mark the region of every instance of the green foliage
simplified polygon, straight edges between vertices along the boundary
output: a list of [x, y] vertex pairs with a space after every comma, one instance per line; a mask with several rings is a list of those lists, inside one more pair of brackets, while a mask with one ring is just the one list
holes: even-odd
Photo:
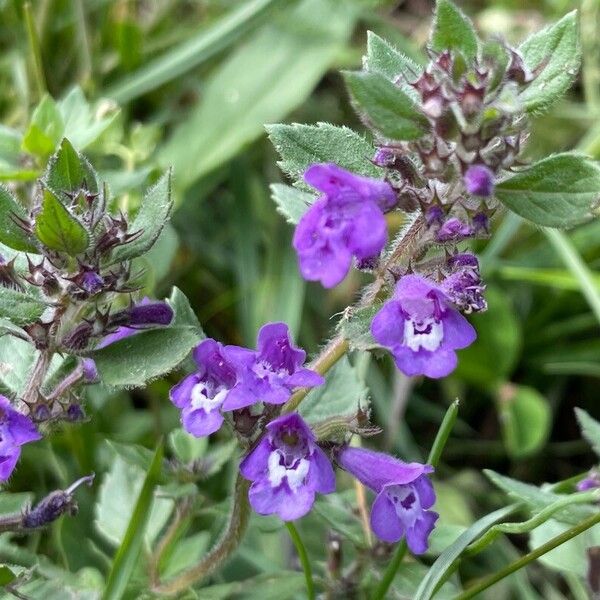
[[[264, 123], [276, 122], [302, 103], [327, 70], [350, 35], [355, 19], [354, 11], [350, 3], [340, 3], [333, 0], [303, 0], [290, 13], [283, 15], [259, 30], [220, 67], [206, 84], [202, 100], [187, 121], [179, 126], [160, 153], [160, 163], [166, 167], [172, 165], [178, 175], [177, 186], [185, 188], [232, 158], [247, 144], [259, 137], [264, 130]], [[262, 67], [257, 71], [255, 67], [259, 62]]]
[[368, 406], [368, 390], [357, 371], [345, 356], [326, 376], [326, 384], [316, 388], [310, 392], [300, 406], [299, 413], [310, 423], [318, 423], [334, 417], [352, 417], [359, 411], [365, 411]]
[[138, 257], [148, 252], [157, 240], [170, 217], [173, 206], [173, 202], [171, 190], [171, 182], [172, 172], [169, 170], [160, 178], [156, 184], [145, 193], [140, 207], [131, 225], [131, 231], [135, 233], [140, 232], [135, 239], [116, 248], [111, 257], [113, 263]]
[[536, 77], [530, 86], [521, 94], [520, 99], [528, 112], [536, 113], [545, 110], [563, 95], [571, 85], [577, 75], [581, 61], [581, 50], [579, 41], [576, 11], [572, 11], [556, 23], [531, 36], [518, 48], [523, 55], [525, 63], [530, 70], [536, 73]]
[[10, 288], [2, 289], [0, 296], [0, 319], [8, 319], [14, 324], [19, 326], [26, 325], [35, 321], [40, 318], [46, 308], [46, 304], [34, 296], [28, 293], [24, 293]]
[[416, 95], [415, 91], [407, 84], [413, 81], [420, 75], [422, 68], [411, 59], [395, 48], [388, 42], [369, 30], [367, 41], [367, 53], [364, 58], [364, 67], [368, 72], [377, 73], [385, 77], [400, 87], [414, 98]]
[[441, 52], [447, 49], [460, 51], [467, 59], [473, 58], [477, 55], [478, 49], [478, 39], [470, 19], [463, 14], [457, 6], [448, 0], [437, 0], [432, 33], [430, 43], [432, 49]]
[[356, 108], [363, 118], [386, 138], [398, 140], [410, 140], [419, 138], [425, 133], [428, 123], [426, 117], [419, 110], [409, 95], [404, 92], [382, 75], [370, 72], [344, 72], [344, 78], [347, 86]]
[[49, 162], [45, 178], [46, 185], [52, 190], [56, 192], [67, 192], [76, 193], [84, 187], [92, 193], [98, 193], [98, 187], [97, 177], [92, 167], [86, 159], [74, 149], [71, 143], [67, 138], [63, 138], [58, 150]]
[[278, 211], [286, 220], [289, 224], [297, 224], [303, 215], [315, 199], [314, 195], [284, 184], [272, 184], [270, 187], [272, 196]]
[[31, 236], [18, 225], [15, 219], [26, 219], [27, 215], [23, 208], [13, 196], [8, 189], [0, 184], [0, 242], [16, 250], [26, 251], [36, 253], [37, 249]]
[[583, 436], [591, 446], [596, 454], [600, 457], [600, 423], [589, 415], [586, 411], [580, 408], [575, 408], [575, 411], [580, 428]]
[[535, 388], [507, 384], [501, 388], [498, 395], [499, 409], [499, 416], [501, 420], [505, 445], [510, 456], [519, 459], [540, 451], [547, 440], [552, 421], [552, 414], [548, 403]]
[[99, 349], [90, 351], [88, 354], [95, 362], [103, 382], [108, 385], [130, 387], [140, 386], [169, 372], [178, 366], [191, 350], [204, 336], [186, 297], [175, 287], [168, 302], [175, 314], [170, 326], [157, 329], [143, 331]]
[[[139, 480], [139, 487], [133, 473], [127, 473], [112, 491], [113, 512], [108, 523], [102, 519], [107, 508], [101, 502], [98, 506], [98, 518], [96, 522], [99, 528], [103, 522], [111, 528], [115, 528], [115, 518], [117, 511], [127, 525], [120, 538], [117, 533], [112, 539], [122, 539], [121, 544], [115, 556], [103, 595], [103, 600], [118, 600], [123, 597], [128, 583], [131, 577], [144, 542], [144, 538], [152, 540], [151, 531], [146, 532], [146, 525], [151, 522], [153, 527], [164, 524], [172, 508], [171, 504], [168, 500], [154, 501], [154, 491], [161, 470], [163, 457], [163, 447], [161, 443], [155, 453], [149, 469], [144, 478]], [[131, 491], [138, 487], [140, 491], [134, 504], [129, 504], [129, 497], [123, 497], [123, 489], [129, 486]], [[105, 483], [105, 502], [111, 491], [111, 483]], [[165, 506], [162, 520], [157, 514], [162, 509], [161, 504]], [[126, 510], [128, 503], [131, 507], [130, 517]], [[108, 533], [104, 529], [106, 536], [110, 537]], [[112, 475], [118, 478], [118, 473]]]
[[90, 236], [84, 224], [80, 222], [78, 218], [72, 214], [55, 193], [50, 188], [43, 188], [43, 197], [41, 211], [36, 215], [35, 232], [37, 237], [46, 247], [59, 252], [64, 252], [71, 256], [76, 256], [86, 251], [90, 242]]
[[41, 102], [36, 108], [33, 114], [28, 128], [24, 135], [22, 142], [23, 149], [37, 156], [46, 157], [52, 153], [62, 137], [64, 132], [64, 121], [55, 101], [49, 95], [45, 95]]
[[598, 200], [600, 193], [600, 167], [585, 156], [569, 153], [564, 153], [551, 156], [538, 162], [498, 184], [496, 191], [497, 198], [516, 213], [538, 225], [553, 227], [567, 228], [590, 220], [598, 211]]
[[281, 169], [291, 177], [294, 181], [301, 182], [303, 174], [311, 164], [320, 163], [334, 162], [341, 167], [366, 176], [376, 177], [381, 171], [369, 160], [375, 152], [373, 145], [354, 131], [346, 127], [338, 127], [325, 123], [319, 123], [315, 126], [303, 125], [299, 124], [285, 125], [281, 124], [268, 126], [267, 130], [274, 146], [280, 155], [282, 160], [278, 163]]

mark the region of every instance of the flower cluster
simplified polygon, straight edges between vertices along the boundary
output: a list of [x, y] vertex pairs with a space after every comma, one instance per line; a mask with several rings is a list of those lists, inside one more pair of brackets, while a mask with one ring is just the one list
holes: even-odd
[[[249, 491], [250, 505], [261, 515], [276, 514], [285, 521], [295, 520], [307, 514], [314, 503], [316, 493], [329, 494], [335, 490], [335, 476], [331, 461], [317, 443], [314, 433], [298, 414], [287, 414], [268, 423], [266, 433], [252, 451], [245, 457], [240, 466], [241, 475], [252, 482]], [[412, 552], [419, 555], [428, 548], [428, 538], [438, 517], [437, 513], [429, 510], [435, 502], [435, 493], [427, 475], [433, 472], [432, 466], [415, 463], [404, 463], [390, 456], [364, 449], [343, 445], [335, 450], [336, 462], [377, 494], [371, 512], [371, 527], [379, 538], [387, 542], [395, 542], [405, 537]]]
[[185, 378], [170, 390], [170, 399], [182, 412], [182, 423], [187, 432], [199, 437], [208, 435], [217, 431], [224, 421], [224, 413], [243, 410], [261, 403], [265, 405], [282, 405], [289, 399], [294, 389], [300, 387], [315, 387], [325, 382], [318, 373], [303, 367], [306, 355], [303, 350], [294, 346], [287, 325], [283, 323], [270, 323], [263, 326], [259, 332], [256, 351], [234, 345], [224, 346], [212, 339], [206, 339], [195, 349], [193, 354], [198, 370]]

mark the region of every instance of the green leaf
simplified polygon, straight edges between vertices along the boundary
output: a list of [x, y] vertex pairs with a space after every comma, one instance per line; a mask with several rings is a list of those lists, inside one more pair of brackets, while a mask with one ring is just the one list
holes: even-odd
[[501, 422], [504, 440], [508, 453], [515, 458], [520, 458], [532, 455], [540, 451], [547, 440], [552, 422], [552, 413], [547, 401], [535, 388], [506, 384], [500, 388], [498, 395], [499, 415]]
[[[484, 474], [489, 478], [491, 482], [510, 496], [513, 500], [526, 503], [533, 514], [537, 513], [548, 506], [568, 496], [564, 494], [558, 494], [546, 489], [541, 489], [536, 486], [518, 481], [514, 479], [499, 474], [491, 470], [484, 469]], [[594, 513], [594, 507], [590, 505], [578, 504], [573, 504], [562, 509], [555, 514], [555, 518], [563, 522], [573, 524], [577, 524]]]
[[64, 137], [58, 150], [49, 162], [45, 176], [45, 182], [50, 189], [56, 192], [71, 192], [75, 193], [84, 188], [94, 193], [98, 193], [98, 185], [96, 175], [92, 167], [87, 160], [74, 149], [71, 143], [67, 138]]
[[39, 157], [44, 158], [50, 155], [55, 149], [63, 135], [64, 129], [64, 122], [61, 114], [55, 102], [49, 95], [45, 95], [40, 102], [34, 111], [29, 126], [24, 135], [22, 142], [23, 149]]
[[7, 514], [23, 512], [29, 504], [30, 506], [33, 499], [33, 493], [28, 492], [14, 493], [0, 492], [0, 514], [5, 515]]
[[160, 178], [156, 184], [145, 193], [140, 207], [136, 216], [128, 228], [130, 232], [142, 231], [141, 235], [132, 241], [116, 248], [111, 257], [111, 264], [134, 258], [144, 254], [152, 248], [169, 219], [173, 208], [173, 201], [171, 191], [171, 178], [172, 172], [170, 169]]
[[14, 221], [13, 216], [24, 220], [28, 220], [27, 214], [21, 204], [16, 200], [8, 189], [0, 184], [0, 242], [16, 250], [36, 253], [40, 252], [35, 245], [34, 240], [20, 227]]
[[536, 224], [551, 227], [567, 228], [588, 221], [600, 213], [600, 167], [590, 159], [582, 155], [571, 153], [565, 153], [547, 157], [501, 182], [496, 187], [496, 197], [515, 213]]
[[581, 61], [581, 50], [579, 41], [576, 11], [572, 11], [555, 24], [548, 27], [530, 37], [520, 46], [519, 50], [522, 54], [526, 65], [530, 70], [535, 71], [541, 68], [539, 73], [520, 95], [520, 99], [527, 111], [537, 113], [545, 110], [565, 93], [577, 75]]
[[600, 422], [592, 418], [585, 410], [576, 407], [575, 410], [576, 415], [581, 431], [582, 435], [592, 447], [595, 453], [600, 457]]
[[509, 378], [519, 357], [522, 343], [521, 325], [508, 297], [500, 288], [489, 286], [485, 293], [489, 309], [485, 312], [471, 315], [469, 319], [477, 331], [477, 340], [469, 347], [458, 352], [458, 366], [455, 372], [456, 376], [493, 393], [499, 383]]
[[56, 105], [62, 116], [64, 123], [64, 137], [68, 138], [76, 149], [82, 150], [94, 143], [102, 136], [113, 123], [121, 110], [112, 102], [102, 98], [96, 106], [91, 106], [80, 87], [76, 86]]
[[373, 318], [383, 305], [380, 302], [367, 307], [358, 309], [350, 308], [345, 314], [338, 326], [339, 330], [349, 342], [351, 350], [371, 350], [380, 347], [371, 334], [371, 325]]
[[378, 73], [362, 72], [344, 72], [344, 78], [356, 109], [369, 125], [373, 127], [385, 137], [396, 140], [409, 140], [418, 139], [427, 131], [428, 121], [424, 114], [420, 112], [410, 96], [403, 92], [400, 88]]
[[0, 586], [4, 587], [12, 582], [16, 579], [16, 575], [8, 566], [4, 564], [0, 564]]
[[[162, 442], [156, 450], [150, 467], [140, 485], [138, 494], [132, 494], [133, 499], [137, 495], [136, 505], [131, 505], [130, 515], [126, 516], [127, 527], [120, 546], [114, 558], [103, 595], [103, 600], [120, 600], [123, 596], [134, 569], [143, 544], [147, 525], [151, 522], [154, 529], [159, 523], [154, 513], [159, 503], [168, 503], [170, 507], [162, 522], [163, 526], [172, 509], [173, 503], [163, 499], [159, 501], [154, 501], [154, 490], [158, 482], [162, 466], [163, 454]], [[122, 487], [129, 488], [133, 493], [132, 484], [134, 479], [127, 477], [120, 482], [121, 489], [112, 488], [111, 492], [117, 496], [108, 500], [106, 491], [109, 486], [104, 481], [104, 501], [111, 501], [115, 514], [109, 516], [113, 519], [122, 519], [127, 510], [127, 504], [115, 501], [122, 495]], [[115, 462], [113, 466], [121, 463]], [[131, 499], [127, 497], [126, 503]]]
[[46, 304], [31, 294], [0, 286], [0, 319], [7, 319], [16, 325], [20, 326], [32, 323], [40, 318], [46, 308]]
[[434, 595], [438, 586], [446, 580], [447, 576], [451, 573], [454, 563], [468, 546], [482, 535], [497, 522], [503, 520], [517, 509], [517, 505], [513, 504], [495, 511], [481, 518], [472, 525], [457, 538], [455, 542], [445, 549], [433, 564], [419, 586], [412, 600], [430, 600]]
[[437, 3], [430, 43], [432, 49], [438, 52], [446, 50], [455, 50], [459, 51], [468, 59], [473, 59], [477, 57], [478, 43], [477, 36], [472, 23], [469, 18], [465, 16], [457, 6], [448, 0], [437, 0]]
[[292, 11], [277, 13], [269, 23], [259, 30], [213, 73], [203, 88], [202, 100], [190, 116], [177, 129], [159, 154], [159, 162], [166, 166], [172, 165], [177, 173], [176, 184], [183, 189], [228, 161], [246, 145], [264, 134], [264, 123], [276, 122], [302, 104], [345, 47], [353, 28], [356, 16], [354, 8], [348, 3], [335, 0], [303, 0]]
[[343, 357], [327, 374], [325, 384], [315, 388], [306, 396], [299, 408], [300, 413], [309, 423], [317, 423], [333, 417], [349, 417], [355, 415], [359, 409], [365, 410], [368, 405], [368, 390], [356, 370], [350, 363], [347, 357]]
[[182, 429], [176, 429], [171, 432], [168, 439], [169, 445], [177, 457], [182, 463], [187, 464], [204, 456], [208, 447], [208, 437], [196, 438]]
[[306, 125], [296, 124], [288, 125], [280, 124], [267, 126], [267, 131], [272, 142], [282, 159], [278, 164], [282, 170], [294, 180], [300, 182], [304, 185], [302, 178], [305, 171], [311, 164], [334, 162], [341, 167], [361, 175], [373, 177], [381, 176], [382, 171], [370, 161], [375, 152], [375, 147], [362, 136], [347, 127], [339, 127], [326, 123], [319, 123], [315, 125]]
[[164, 54], [148, 63], [134, 73], [129, 73], [106, 90], [105, 94], [121, 103], [128, 102], [178, 77], [203, 63], [257, 25], [268, 15], [274, 4], [279, 4], [278, 0], [252, 0], [241, 4], [207, 29], [200, 30], [197, 34], [165, 52]]
[[42, 210], [35, 217], [35, 233], [42, 244], [51, 249], [60, 252], [64, 252], [74, 257], [86, 251], [89, 245], [89, 235], [83, 224], [73, 215], [69, 211], [49, 188], [43, 188]]
[[407, 83], [415, 81], [420, 75], [423, 69], [418, 64], [393, 47], [390, 43], [380, 37], [371, 31], [368, 31], [367, 48], [367, 52], [363, 62], [364, 69], [370, 72], [379, 74], [383, 76], [400, 87], [414, 98], [418, 98], [418, 93]]
[[168, 302], [176, 314], [170, 326], [149, 330], [145, 330], [100, 349], [90, 351], [88, 354], [95, 362], [102, 380], [106, 385], [130, 387], [142, 386], [147, 382], [172, 371], [188, 354], [191, 350], [204, 336], [202, 331], [186, 297], [175, 287]]
[[[544, 565], [558, 572], [563, 576], [567, 573], [573, 573], [583, 578], [587, 575], [588, 563], [585, 559], [587, 550], [593, 547], [600, 546], [600, 527], [594, 527], [565, 542], [553, 550], [546, 553], [538, 559]], [[550, 519], [542, 525], [531, 532], [529, 539], [529, 548], [534, 550], [556, 536], [561, 534], [571, 527], [554, 519]]]
[[285, 217], [287, 222], [296, 225], [315, 199], [314, 195], [284, 184], [272, 184], [270, 187], [272, 197], [276, 205], [277, 211]]
[[21, 339], [11, 336], [2, 336], [0, 339], [0, 392], [5, 395], [16, 396], [21, 394], [25, 385], [28, 375], [33, 365], [37, 352], [33, 345]]

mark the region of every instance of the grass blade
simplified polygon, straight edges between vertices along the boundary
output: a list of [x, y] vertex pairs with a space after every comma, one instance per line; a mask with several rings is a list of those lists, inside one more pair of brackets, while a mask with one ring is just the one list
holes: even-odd
[[145, 530], [151, 511], [154, 489], [158, 482], [161, 470], [163, 457], [163, 446], [162, 441], [157, 448], [148, 471], [138, 498], [124, 538], [115, 556], [103, 595], [101, 600], [119, 600], [123, 597], [126, 587], [135, 567], [143, 543]]

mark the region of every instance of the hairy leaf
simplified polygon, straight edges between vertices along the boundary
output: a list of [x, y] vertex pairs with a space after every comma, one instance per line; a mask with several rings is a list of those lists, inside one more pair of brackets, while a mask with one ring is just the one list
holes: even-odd
[[437, 0], [436, 12], [434, 18], [433, 27], [430, 44], [432, 49], [438, 52], [446, 50], [459, 50], [468, 60], [477, 57], [478, 43], [478, 39], [471, 21], [462, 12], [456, 5], [448, 0]]

